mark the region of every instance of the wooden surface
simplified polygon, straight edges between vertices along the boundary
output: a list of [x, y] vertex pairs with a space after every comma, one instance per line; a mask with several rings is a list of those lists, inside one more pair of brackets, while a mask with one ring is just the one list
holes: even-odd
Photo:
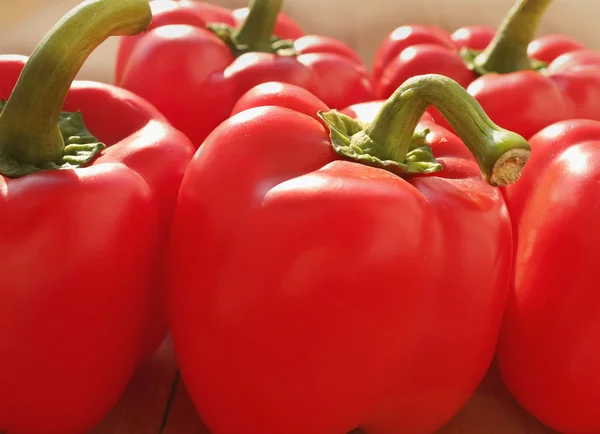
[[120, 401], [109, 416], [95, 429], [88, 434], [210, 434], [201, 422], [178, 374], [170, 340], [167, 339], [148, 362], [139, 369]]
[[[171, 342], [166, 340], [150, 361], [140, 368], [121, 400], [104, 422], [88, 434], [211, 434], [203, 425], [194, 408], [176, 369]], [[436, 434], [553, 434], [551, 430], [542, 425], [520, 408], [503, 386], [494, 364], [474, 396], [454, 419]], [[257, 434], [249, 432], [240, 434]]]

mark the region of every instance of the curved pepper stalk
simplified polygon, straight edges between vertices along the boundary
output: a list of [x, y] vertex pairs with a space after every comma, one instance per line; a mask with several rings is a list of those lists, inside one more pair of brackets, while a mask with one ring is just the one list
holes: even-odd
[[527, 52], [528, 47], [534, 38], [544, 13], [550, 5], [552, 0], [517, 0], [504, 19], [494, 38], [484, 51], [480, 53], [464, 49], [461, 54], [469, 66], [480, 75], [488, 73], [508, 73], [526, 70], [537, 70], [543, 68], [545, 64], [530, 58]]
[[422, 114], [431, 106], [437, 108], [447, 120], [475, 157], [480, 167], [483, 178], [491, 185], [500, 187], [516, 182], [530, 155], [530, 147], [527, 141], [518, 134], [499, 127], [487, 115], [479, 103], [455, 81], [442, 75], [430, 74], [410, 78], [385, 102], [372, 122], [368, 126], [334, 110], [320, 115], [329, 127], [333, 146], [338, 154], [364, 164], [379, 167], [400, 175], [430, 173], [442, 170], [442, 166], [435, 158], [425, 139], [429, 130], [415, 132]]
[[148, 0], [88, 0], [78, 6], [65, 16], [52, 28], [35, 49], [24, 68], [8, 100], [0, 112], [0, 174], [9, 177], [18, 177], [44, 170], [79, 167], [88, 163], [105, 147], [85, 127], [80, 115], [72, 113], [60, 114], [63, 104], [72, 82], [85, 61], [98, 45], [111, 36], [134, 35], [147, 29], [153, 17]]
[[277, 18], [283, 4], [283, 0], [250, 0], [248, 8], [248, 14], [242, 25], [237, 29], [227, 25], [218, 23], [212, 24], [208, 24], [207, 28], [213, 32], [228, 45], [233, 55], [237, 57], [245, 53], [252, 52], [264, 52], [275, 53], [279, 55], [294, 56], [297, 54], [292, 40], [283, 40], [273, 34], [275, 29]]

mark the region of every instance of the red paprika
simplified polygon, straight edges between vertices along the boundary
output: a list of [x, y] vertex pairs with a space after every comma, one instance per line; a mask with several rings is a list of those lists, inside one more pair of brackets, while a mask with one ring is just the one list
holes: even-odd
[[531, 145], [535, 150], [520, 182], [505, 189], [506, 200], [513, 222], [516, 245], [514, 287], [509, 298], [498, 349], [498, 361], [505, 383], [517, 400], [534, 416], [558, 432], [577, 434], [600, 432], [600, 348], [597, 341], [600, 328], [600, 293], [595, 283], [597, 266], [596, 253], [600, 244], [600, 232], [595, 225], [600, 217], [600, 203], [598, 199], [598, 184], [600, 180], [600, 122], [588, 120], [568, 120], [547, 127], [531, 138]]
[[[554, 122], [575, 117], [579, 118], [600, 119], [600, 54], [590, 50], [582, 50], [582, 44], [567, 35], [549, 35], [533, 40], [536, 30], [543, 13], [552, 0], [517, 0], [497, 32], [487, 27], [478, 26], [459, 29], [451, 35], [445, 30], [430, 26], [402, 26], [390, 34], [378, 49], [374, 63], [373, 73], [377, 98], [386, 98], [403, 82], [411, 76], [428, 73], [438, 73], [453, 78], [468, 90], [480, 103], [486, 112], [498, 125], [528, 137]], [[441, 114], [431, 111], [437, 121], [447, 126]]]
[[373, 98], [372, 81], [366, 68], [356, 53], [340, 41], [322, 36], [306, 35], [288, 18], [279, 12], [283, 0], [251, 0], [249, 9], [231, 11], [220, 7], [194, 1], [172, 1], [152, 2], [154, 20], [148, 32], [133, 39], [124, 40], [119, 48], [115, 83], [142, 96], [153, 104], [179, 129], [188, 135], [197, 147], [217, 125], [228, 117], [237, 99], [245, 92], [259, 83], [274, 80], [292, 83], [309, 89], [333, 107], [341, 107]]
[[103, 83], [71, 82], [91, 51], [108, 36], [133, 34], [144, 30], [152, 19], [148, 0], [90, 0], [75, 8], [51, 30], [29, 58], [18, 56], [0, 56], [0, 97], [9, 101], [0, 103], [0, 347], [0, 430], [10, 434], [80, 434], [93, 428], [113, 407], [140, 363], [157, 347], [167, 332], [164, 279], [168, 233], [179, 184], [193, 152], [193, 145], [183, 134], [175, 130], [154, 107], [129, 92]]
[[[238, 112], [214, 130], [199, 149], [184, 176], [177, 205], [172, 244], [172, 336], [182, 376], [198, 411], [213, 434], [261, 433], [265, 434], [346, 433], [360, 427], [370, 434], [429, 433], [443, 425], [466, 402], [486, 372], [493, 355], [507, 292], [512, 253], [510, 221], [500, 191], [487, 184], [500, 185], [516, 181], [530, 151], [524, 138], [495, 126], [461, 86], [446, 77], [432, 75], [412, 78], [388, 99], [369, 123], [327, 109], [325, 104], [297, 86], [266, 84], [242, 98]], [[438, 134], [428, 134], [429, 123], [418, 125], [422, 114], [431, 103], [444, 113], [464, 141], [439, 126]]]

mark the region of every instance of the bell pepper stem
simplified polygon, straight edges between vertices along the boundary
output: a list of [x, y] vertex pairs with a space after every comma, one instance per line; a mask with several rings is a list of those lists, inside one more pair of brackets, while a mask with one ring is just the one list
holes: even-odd
[[414, 134], [420, 119], [427, 108], [432, 105], [439, 110], [475, 157], [480, 167], [483, 178], [493, 186], [501, 186], [513, 183], [520, 177], [520, 173], [530, 154], [530, 148], [528, 142], [518, 134], [504, 129], [493, 123], [481, 106], [466, 90], [453, 80], [441, 75], [429, 74], [414, 77], [404, 82], [382, 106], [372, 122], [362, 131], [352, 136], [351, 145], [359, 147], [383, 160], [402, 162], [406, 157]]
[[236, 31], [234, 36], [237, 43], [246, 45], [250, 51], [259, 52], [272, 52], [272, 38], [277, 20], [278, 15], [282, 7], [283, 0], [251, 0], [249, 6], [249, 11], [247, 16], [240, 29]]
[[110, 36], [134, 35], [148, 28], [152, 18], [151, 10], [148, 0], [87, 0], [69, 12], [49, 31], [33, 52], [22, 71], [10, 97], [0, 115], [0, 158], [38, 167], [61, 160], [65, 146], [58, 124], [63, 104], [71, 84], [84, 62], [97, 46]]
[[528, 46], [535, 36], [538, 27], [544, 13], [551, 4], [551, 0], [517, 0], [503, 21], [494, 38], [485, 50], [475, 58], [474, 65], [484, 71], [500, 73], [508, 73], [533, 69], [532, 63], [527, 54]]

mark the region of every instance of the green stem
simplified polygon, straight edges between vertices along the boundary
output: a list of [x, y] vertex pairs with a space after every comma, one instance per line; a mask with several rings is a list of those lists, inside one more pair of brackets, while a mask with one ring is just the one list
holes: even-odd
[[535, 36], [539, 24], [544, 13], [550, 4], [552, 0], [517, 0], [505, 18], [494, 38], [485, 50], [475, 58], [474, 63], [476, 67], [483, 71], [501, 73], [508, 73], [533, 69], [532, 63], [527, 54], [528, 46]]
[[442, 75], [430, 74], [414, 77], [404, 82], [382, 106], [372, 122], [363, 130], [352, 136], [350, 146], [356, 146], [377, 157], [381, 160], [403, 162], [409, 152], [417, 124], [427, 108], [432, 105], [441, 112], [477, 160], [485, 180], [496, 187], [516, 182], [530, 154], [530, 147], [526, 140], [519, 135], [501, 128], [492, 122], [480, 105], [466, 90], [453, 80]]
[[249, 11], [245, 20], [240, 29], [235, 32], [234, 38], [236, 42], [247, 46], [249, 51], [258, 52], [272, 52], [272, 39], [278, 15], [282, 7], [283, 0], [251, 0], [249, 6]]
[[64, 101], [71, 84], [84, 62], [96, 47], [110, 36], [125, 35], [133, 35], [145, 30], [151, 22], [152, 16], [148, 0], [88, 0], [73, 9], [58, 22], [47, 34], [35, 49], [25, 66], [4, 108], [0, 114], [0, 163], [11, 161], [21, 164], [42, 167], [48, 163], [61, 161], [65, 145], [58, 123]]

